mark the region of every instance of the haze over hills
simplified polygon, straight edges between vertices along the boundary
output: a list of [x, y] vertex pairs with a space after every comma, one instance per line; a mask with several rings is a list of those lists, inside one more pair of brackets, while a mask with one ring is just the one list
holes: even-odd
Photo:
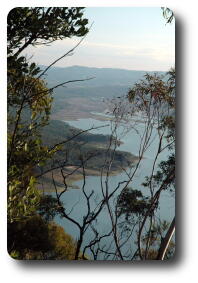
[[[136, 82], [143, 78], [146, 73], [153, 74], [156, 72], [151, 72], [132, 70], [105, 68], [94, 68], [81, 66], [61, 67], [56, 67], [54, 66], [50, 68], [45, 77], [49, 87], [53, 87], [61, 83], [72, 80], [85, 79], [84, 81], [66, 84], [66, 87], [59, 87], [54, 90], [54, 100], [52, 110], [52, 119], [65, 120], [73, 120], [77, 118], [86, 118], [93, 117], [92, 112], [103, 112], [106, 108], [104, 103], [102, 103], [102, 99], [109, 99], [127, 94], [127, 92], [133, 85]], [[44, 70], [47, 66], [40, 65], [41, 69]], [[158, 74], [166, 74], [163, 72], [158, 72]], [[86, 80], [88, 78], [94, 78], [90, 80]]]
[[[78, 87], [76, 86], [89, 87], [110, 86], [115, 85], [126, 86], [130, 87], [131, 86], [140, 79], [147, 73], [152, 74], [156, 73], [160, 74], [164, 74], [164, 72], [149, 72], [145, 71], [129, 70], [122, 69], [104, 68], [96, 68], [80, 66], [60, 67], [56, 67], [52, 66], [47, 73], [46, 79], [50, 85], [50, 86], [59, 82], [60, 83], [68, 80], [85, 79], [89, 78], [94, 77], [94, 79], [88, 81], [80, 82], [76, 82], [69, 87]], [[42, 70], [46, 66], [40, 66]]]

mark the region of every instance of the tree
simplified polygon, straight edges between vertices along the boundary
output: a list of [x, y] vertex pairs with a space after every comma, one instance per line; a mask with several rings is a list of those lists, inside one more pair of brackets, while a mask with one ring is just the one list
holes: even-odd
[[51, 196], [52, 195], [44, 195], [40, 197], [39, 204], [37, 208], [37, 213], [41, 216], [44, 221], [48, 222], [53, 220], [56, 215], [60, 214], [60, 208], [64, 204], [60, 203], [60, 206], [58, 205], [57, 200], [56, 198]]
[[[13, 257], [19, 258], [54, 259], [85, 259], [87, 250], [91, 251], [94, 260], [101, 259], [129, 260], [136, 259], [141, 260], [153, 258], [162, 259], [167, 251], [172, 255], [170, 251], [170, 239], [174, 225], [163, 225], [157, 214], [160, 198], [163, 191], [174, 191], [175, 175], [175, 120], [174, 116], [175, 102], [175, 71], [171, 70], [166, 77], [146, 74], [144, 79], [134, 85], [125, 96], [117, 98], [109, 102], [109, 109], [112, 115], [111, 126], [111, 131], [100, 172], [101, 198], [97, 200], [93, 191], [87, 193], [86, 186], [86, 167], [87, 161], [94, 157], [94, 153], [88, 156], [82, 150], [83, 144], [79, 146], [79, 165], [71, 172], [67, 174], [64, 170], [68, 160], [56, 160], [63, 180], [63, 189], [60, 193], [57, 189], [53, 173], [55, 167], [46, 170], [51, 173], [56, 195], [56, 199], [49, 197], [42, 198], [36, 187], [38, 180], [38, 169], [42, 169], [47, 162], [66, 142], [71, 141], [72, 137], [49, 147], [43, 144], [40, 130], [48, 124], [54, 88], [69, 82], [64, 82], [49, 89], [42, 78], [53, 64], [65, 56], [71, 53], [72, 49], [59, 58], [42, 71], [33, 63], [29, 63], [21, 53], [28, 45], [48, 44], [58, 39], [74, 36], [83, 36], [88, 32], [81, 8], [16, 8], [9, 13], [8, 24], [8, 228], [9, 250]], [[136, 162], [127, 169], [120, 165], [120, 170], [126, 175], [125, 179], [110, 187], [109, 180], [119, 141], [129, 130], [139, 134], [140, 138], [139, 150]], [[63, 205], [61, 198], [67, 191], [68, 186], [67, 177], [80, 168], [83, 178], [81, 190], [87, 206], [81, 222], [76, 220], [71, 214]], [[158, 144], [151, 168], [151, 174], [141, 181], [148, 196], [144, 196], [140, 189], [133, 186], [133, 182], [146, 152], [153, 141], [153, 132], [157, 137]], [[56, 214], [71, 222], [78, 228], [79, 236], [76, 242], [64, 234], [63, 229], [50, 222]], [[102, 233], [97, 227], [98, 218], [105, 209], [110, 223], [109, 231]], [[159, 157], [167, 148], [170, 153], [168, 159], [159, 163]], [[137, 123], [138, 114], [144, 127], [142, 132], [138, 132]], [[108, 247], [103, 244], [103, 239], [109, 238], [111, 243]], [[91, 240], [85, 244], [86, 233], [92, 234]], [[119, 133], [119, 126], [122, 125], [123, 131]], [[90, 201], [95, 199], [95, 207]], [[83, 131], [73, 136], [78, 137]], [[26, 235], [33, 236], [29, 240]], [[69, 253], [67, 248], [68, 239]]]
[[34, 46], [36, 45], [47, 44], [59, 39], [69, 38], [73, 36], [83, 37], [88, 31], [87, 25], [88, 20], [83, 17], [83, 8], [50, 8], [16, 8], [10, 11], [8, 18], [8, 119], [8, 222], [18, 220], [32, 214], [39, 201], [39, 195], [35, 186], [36, 180], [34, 176], [36, 167], [40, 167], [53, 155], [57, 148], [51, 150], [42, 144], [40, 129], [48, 124], [52, 100], [52, 94], [53, 88], [48, 89], [45, 82], [41, 78], [45, 71], [41, 72], [40, 68], [34, 63], [29, 63], [27, 59], [20, 53], [30, 45]]
[[[110, 123], [111, 127], [111, 137], [106, 152], [106, 157], [100, 172], [101, 197], [93, 208], [90, 200], [95, 198], [94, 191], [89, 194], [86, 190], [86, 175], [84, 170], [83, 175], [82, 191], [87, 205], [87, 211], [83, 216], [83, 222], [79, 222], [62, 208], [62, 216], [77, 226], [79, 230], [79, 234], [75, 259], [79, 257], [81, 248], [83, 247], [83, 254], [88, 250], [90, 251], [94, 260], [101, 259], [125, 260], [168, 259], [174, 255], [174, 244], [171, 240], [174, 230], [174, 218], [171, 224], [167, 223], [160, 219], [159, 214], [159, 201], [164, 191], [172, 193], [175, 187], [175, 76], [175, 70], [171, 69], [165, 76], [146, 74], [143, 80], [136, 83], [129, 91], [127, 95], [121, 97], [115, 98], [107, 103], [112, 119]], [[115, 186], [110, 186], [109, 179], [115, 154], [118, 144], [118, 139], [130, 131], [139, 136], [139, 149], [137, 155], [137, 162], [127, 169], [120, 167], [126, 177], [124, 181], [119, 181]], [[141, 189], [132, 186], [142, 161], [154, 138], [158, 140], [150, 170], [150, 175], [145, 177], [142, 181]], [[106, 210], [106, 216], [110, 223], [109, 229], [106, 233], [102, 233], [97, 227], [97, 221], [102, 211]], [[66, 188], [59, 194], [54, 183], [58, 200], [60, 202], [62, 195], [67, 191], [67, 175], [62, 171], [63, 182]], [[87, 233], [94, 235], [88, 243], [84, 243]], [[162, 160], [164, 151], [169, 151], [167, 160]], [[105, 245], [103, 240], [109, 238], [110, 245]], [[138, 127], [139, 122], [144, 126], [141, 132]], [[84, 168], [85, 161], [82, 156], [82, 167]], [[121, 124], [123, 130], [120, 135], [119, 128]], [[172, 18], [166, 20], [172, 21]]]
[[[123, 189], [117, 204], [118, 205], [120, 214], [125, 214], [127, 218], [132, 217], [131, 220], [134, 224], [134, 215], [138, 213], [140, 216], [138, 222], [139, 227], [137, 230], [138, 255], [140, 259], [147, 259], [151, 255], [149, 251], [151, 249], [153, 255], [153, 250], [151, 238], [153, 229], [153, 220], [156, 224], [158, 221], [155, 216], [159, 205], [159, 201], [161, 194], [164, 190], [169, 190], [173, 193], [175, 186], [175, 113], [175, 70], [171, 69], [163, 80], [159, 75], [145, 75], [145, 79], [135, 84], [133, 88], [128, 93], [128, 98], [132, 106], [132, 110], [129, 115], [140, 113], [143, 118], [145, 125], [145, 131], [141, 137], [140, 152], [139, 159], [147, 149], [151, 141], [152, 132], [156, 129], [158, 141], [158, 147], [154, 158], [150, 176], [146, 176], [143, 186], [150, 192], [150, 196], [144, 197], [142, 196], [142, 192], [138, 190], [132, 190], [128, 188]], [[175, 226], [173, 218], [172, 224], [167, 229], [167, 233], [161, 240], [161, 242], [157, 248], [159, 248], [159, 253], [155, 250], [156, 259], [163, 259], [169, 243], [174, 231]], [[165, 150], [169, 150], [169, 155], [167, 159], [157, 163], [157, 161]], [[141, 241], [145, 236], [145, 232], [147, 241]], [[162, 258], [159, 257], [163, 254]]]
[[[100, 171], [100, 197], [97, 198], [94, 190], [88, 192], [86, 184], [86, 172], [85, 168], [87, 160], [81, 147], [80, 154], [80, 158], [81, 164], [70, 173], [65, 172], [66, 161], [60, 169], [64, 187], [59, 192], [52, 173], [52, 179], [60, 209], [61, 216], [77, 227], [79, 233], [77, 239], [77, 246], [75, 254], [75, 260], [79, 259], [82, 253], [82, 258], [88, 250], [91, 253], [94, 260], [101, 259], [126, 260], [139, 259], [137, 260], [154, 259], [159, 259], [161, 247], [166, 247], [166, 256], [172, 257], [174, 250], [174, 245], [166, 235], [172, 235], [169, 232], [169, 224], [163, 226], [158, 214], [159, 210], [159, 201], [163, 192], [168, 191], [173, 192], [175, 183], [175, 159], [174, 155], [175, 145], [175, 119], [174, 115], [175, 105], [175, 71], [171, 70], [166, 76], [146, 74], [144, 78], [133, 86], [129, 91], [127, 95], [111, 100], [107, 104], [112, 117], [110, 122], [111, 128], [111, 134], [105, 152], [105, 156]], [[126, 169], [120, 163], [120, 169], [125, 175], [125, 179], [112, 186], [109, 181], [120, 139], [129, 131], [139, 136], [139, 148], [136, 158], [136, 162], [131, 165]], [[61, 205], [61, 199], [63, 195], [67, 193], [69, 175], [73, 174], [78, 168], [82, 168], [83, 181], [80, 189], [86, 205], [86, 210], [82, 217], [82, 221], [78, 221], [75, 215], [71, 215], [71, 211], [79, 204], [75, 204], [70, 211]], [[132, 185], [135, 179], [144, 157], [155, 138], [157, 144], [153, 153], [153, 159], [150, 170], [150, 175], [142, 179], [142, 184], [141, 189]], [[106, 210], [106, 217], [110, 224], [107, 231], [103, 232], [96, 226], [100, 216]], [[166, 150], [170, 153], [167, 159], [160, 162], [161, 157]], [[93, 235], [87, 244], [87, 235]], [[110, 241], [109, 245], [104, 244], [104, 239]], [[143, 124], [142, 131], [138, 127]]]
[[172, 23], [172, 22], [174, 18], [174, 14], [172, 10], [166, 7], [162, 7], [163, 15], [164, 18], [166, 19], [167, 23]]
[[33, 8], [26, 7], [24, 8], [15, 8], [11, 10], [8, 16], [8, 55], [15, 56], [16, 59], [24, 49], [31, 45], [36, 46], [34, 45], [48, 44], [53, 42], [59, 39], [69, 38], [73, 36], [79, 37], [83, 36], [88, 32], [88, 28], [86, 26], [88, 22], [87, 18], [83, 18], [83, 8], [78, 7], [70, 8], [66, 7], [62, 8], [56, 7], [51, 7], [47, 8], [43, 7], [39, 7]]
[[13, 258], [18, 259], [38, 259], [42, 260], [47, 259], [56, 259], [69, 260], [74, 258], [76, 248], [76, 244], [72, 237], [66, 233], [62, 227], [58, 225], [53, 222], [45, 222], [40, 216], [36, 215], [34, 217], [28, 218], [22, 222], [17, 221], [8, 226], [8, 251]]
[[[154, 259], [159, 260], [174, 256], [174, 245], [171, 240], [174, 230], [174, 218], [171, 224], [162, 225], [163, 221], [159, 216], [159, 207], [160, 199], [164, 191], [174, 193], [175, 185], [175, 76], [175, 70], [171, 69], [165, 76], [146, 74], [144, 78], [135, 84], [129, 91], [127, 95], [113, 100], [109, 102], [109, 110], [112, 115], [111, 125], [112, 133], [108, 147], [106, 151], [106, 158], [101, 173], [101, 189], [102, 199], [95, 205], [97, 206], [90, 211], [90, 199], [94, 197], [94, 192], [88, 196], [85, 184], [86, 180], [84, 175], [84, 182], [82, 188], [84, 195], [87, 200], [88, 213], [84, 217], [84, 226], [82, 226], [73, 219], [69, 218], [67, 214], [62, 216], [79, 226], [79, 245], [83, 246], [83, 239], [86, 238], [86, 230], [93, 233], [93, 239], [84, 247], [84, 251], [90, 249], [95, 260], [103, 256], [105, 259], [126, 260], [139, 259], [137, 260]], [[139, 149], [137, 153], [137, 162], [127, 169], [121, 168], [126, 177], [123, 181], [119, 181], [115, 186], [110, 186], [109, 180], [111, 169], [118, 143], [119, 138], [130, 131], [139, 136]], [[142, 179], [142, 184], [141, 189], [133, 186], [135, 179], [144, 157], [154, 140], [156, 140], [156, 146], [154, 150], [152, 163], [150, 166], [150, 175]], [[102, 210], [106, 209], [111, 225], [108, 232], [102, 234], [98, 231], [96, 222]], [[103, 240], [105, 238], [111, 239], [111, 245], [105, 247]], [[167, 160], [164, 160], [163, 154], [166, 150]], [[138, 129], [140, 124], [143, 124], [142, 130]], [[119, 127], [125, 128], [120, 132]], [[110, 149], [114, 150], [110, 155]], [[116, 197], [116, 192], [120, 193]], [[60, 200], [62, 193], [58, 197]]]
[[[35, 175], [36, 171], [44, 165], [60, 147], [55, 145], [52, 149], [43, 144], [41, 136], [41, 129], [49, 123], [50, 111], [53, 98], [53, 90], [56, 86], [49, 89], [42, 78], [47, 71], [55, 62], [43, 71], [34, 63], [30, 63], [26, 57], [21, 54], [29, 45], [33, 46], [47, 44], [51, 43], [59, 39], [70, 38], [74, 36], [81, 37], [85, 36], [88, 31], [87, 25], [88, 21], [83, 15], [83, 8], [78, 7], [76, 8], [30, 8], [16, 8], [10, 11], [8, 18], [7, 37], [8, 45], [7, 71], [8, 85], [7, 89], [8, 93], [8, 229], [13, 232], [8, 234], [9, 247], [17, 244], [13, 239], [14, 229], [21, 225], [26, 225], [27, 222], [37, 215], [40, 203], [41, 214], [44, 213], [48, 220], [51, 215], [43, 212], [43, 204], [49, 203], [49, 200], [44, 202], [36, 186], [37, 182]], [[70, 82], [64, 82], [59, 85], [63, 85]], [[48, 227], [44, 227], [48, 234]], [[70, 51], [63, 56], [71, 53], [71, 49]], [[51, 209], [52, 216], [58, 211], [52, 213]]]

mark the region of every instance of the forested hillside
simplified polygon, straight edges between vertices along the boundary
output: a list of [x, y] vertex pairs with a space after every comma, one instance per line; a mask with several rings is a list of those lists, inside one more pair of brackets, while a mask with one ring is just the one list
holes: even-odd
[[[114, 97], [119, 97], [124, 95], [134, 83], [144, 78], [145, 71], [126, 70], [122, 69], [100, 68], [93, 68], [78, 66], [67, 67], [65, 68], [52, 66], [45, 78], [50, 88], [62, 82], [66, 81], [82, 79], [83, 81], [69, 84], [66, 88], [61, 87], [54, 90], [54, 98], [52, 106], [52, 119], [65, 120], [74, 120], [78, 118], [93, 118], [97, 117], [92, 112], [103, 112], [107, 109], [106, 102]], [[40, 66], [43, 70], [47, 66]], [[163, 72], [157, 72], [160, 75], [165, 73]], [[155, 72], [149, 72], [152, 76]], [[97, 116], [100, 120], [104, 118]], [[85, 79], [92, 78], [89, 80]]]
[[[91, 78], [93, 77], [93, 79], [89, 81], [77, 82], [72, 86], [69, 87], [74, 88], [78, 88], [79, 86], [89, 88], [89, 87], [116, 86], [128, 86], [128, 87], [132, 85], [139, 80], [142, 79], [145, 74], [145, 70], [140, 71], [132, 70], [121, 69], [107, 68], [95, 68], [80, 66], [61, 67], [57, 67], [53, 66], [49, 71], [46, 77], [47, 82], [48, 80], [49, 86], [53, 86], [53, 84], [57, 84], [58, 82], [62, 82], [66, 80], [71, 80]], [[165, 72], [160, 72], [157, 70], [155, 71], [149, 72], [151, 75], [155, 73], [163, 74]], [[40, 68], [43, 69], [46, 67], [41, 65]]]
[[[71, 173], [71, 168], [75, 168], [79, 167], [79, 170], [72, 174], [69, 180], [70, 181], [83, 178], [82, 170], [80, 170], [83, 160], [86, 173], [86, 175], [99, 175], [101, 170], [104, 169], [104, 174], [108, 168], [107, 165], [107, 159], [111, 160], [111, 156], [114, 155], [114, 157], [111, 166], [111, 174], [115, 174], [122, 171], [125, 168], [132, 166], [136, 162], [137, 158], [133, 155], [131, 153], [112, 149], [108, 149], [111, 136], [100, 134], [92, 134], [87, 131], [83, 132], [83, 131], [70, 126], [64, 122], [56, 120], [51, 120], [49, 124], [42, 131], [42, 139], [45, 145], [46, 145], [50, 148], [57, 144], [61, 144], [61, 149], [54, 154], [53, 158], [44, 165], [41, 172], [36, 167], [36, 171], [39, 176], [42, 172], [42, 183], [46, 191], [52, 191], [53, 185], [48, 182], [50, 173], [52, 168], [56, 169], [62, 167], [65, 172]], [[54, 177], [58, 186], [60, 186], [60, 171], [55, 171]], [[114, 138], [114, 142], [120, 143]], [[63, 182], [61, 187], [64, 187]], [[45, 175], [44, 172], [48, 172]], [[69, 185], [72, 185], [71, 181]]]
[[[7, 99], [8, 103], [7, 128], [7, 206], [8, 252], [13, 259], [28, 260], [88, 260], [160, 260], [169, 259], [174, 256], [175, 247], [173, 235], [175, 231], [174, 192], [175, 186], [175, 71], [174, 67], [167, 72], [149, 72], [107, 68], [92, 68], [77, 66], [62, 68], [54, 66], [62, 59], [73, 55], [91, 30], [84, 8], [78, 7], [19, 7], [11, 10], [8, 16], [7, 29]], [[120, 53], [132, 60], [137, 56], [138, 62], [150, 61], [148, 53], [152, 56], [152, 63], [148, 70], [153, 70], [153, 64], [157, 62], [162, 64], [164, 59], [160, 52], [161, 33], [159, 28], [158, 34], [142, 33], [142, 39], [149, 37], [151, 43], [157, 35], [156, 46], [145, 49], [145, 45], [130, 49], [135, 42], [128, 43], [129, 31], [124, 36], [124, 32], [112, 37], [112, 32], [105, 33], [102, 25], [102, 32], [91, 45], [89, 39], [86, 44], [94, 51], [98, 48], [114, 49], [114, 60]], [[75, 38], [73, 47], [51, 61], [49, 53], [42, 53], [43, 48], [50, 48], [53, 43], [70, 41]], [[27, 52], [29, 48], [48, 56], [47, 66], [35, 64], [33, 55]], [[106, 26], [110, 29], [109, 12], [115, 13], [117, 8], [98, 8], [97, 13], [93, 7], [91, 12], [100, 17], [102, 24], [107, 10], [108, 20]], [[128, 18], [127, 28], [131, 25], [131, 12], [142, 11], [132, 8], [122, 9]], [[163, 14], [169, 24], [174, 18], [173, 13], [168, 9], [163, 9]], [[158, 11], [152, 8], [157, 25], [152, 28], [161, 26]], [[87, 127], [86, 119], [90, 122], [88, 118], [98, 119], [96, 126]], [[123, 23], [125, 18], [118, 16], [115, 22], [117, 27]], [[91, 130], [99, 129], [101, 134], [92, 134]], [[109, 124], [108, 131], [102, 131], [105, 123]], [[146, 17], [144, 27], [152, 22]], [[163, 55], [167, 52], [165, 40]], [[80, 129], [71, 126], [77, 122]], [[101, 40], [114, 40], [110, 44]], [[121, 37], [124, 41], [122, 47], [119, 42]], [[146, 8], [147, 14], [151, 17], [150, 10]], [[129, 152], [119, 150], [121, 147]], [[104, 56], [103, 61], [110, 58]]]

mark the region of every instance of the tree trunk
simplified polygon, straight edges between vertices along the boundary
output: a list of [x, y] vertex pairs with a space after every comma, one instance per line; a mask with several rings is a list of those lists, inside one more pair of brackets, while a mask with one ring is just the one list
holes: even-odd
[[163, 239], [161, 243], [161, 245], [158, 252], [157, 259], [158, 260], [164, 260], [165, 255], [169, 246], [171, 239], [175, 231], [175, 217], [174, 217], [170, 226], [167, 232], [165, 237]]

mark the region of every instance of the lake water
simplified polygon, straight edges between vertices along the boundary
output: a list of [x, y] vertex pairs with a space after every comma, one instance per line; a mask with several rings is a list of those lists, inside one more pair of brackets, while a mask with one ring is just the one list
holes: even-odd
[[[71, 217], [75, 218], [78, 222], [82, 223], [84, 215], [86, 215], [87, 209], [86, 200], [81, 189], [70, 189], [63, 195], [61, 200], [64, 202], [64, 206]], [[148, 190], [141, 185], [144, 181], [144, 177], [151, 174], [153, 158], [157, 148], [158, 141], [155, 130], [152, 136], [153, 142], [145, 153], [144, 158], [130, 186], [134, 188], [142, 191], [144, 195], [147, 195]], [[161, 219], [171, 221], [175, 214], [175, 198], [168, 192], [162, 192], [160, 200], [160, 208], [158, 213]], [[92, 191], [94, 191], [93, 197], [91, 201], [91, 207], [94, 209], [102, 198], [100, 177], [94, 176], [88, 176], [86, 179], [86, 184], [85, 189], [88, 195]], [[129, 152], [136, 155], [139, 148], [140, 140], [139, 134], [132, 130], [128, 132], [125, 136], [122, 136], [122, 143], [118, 149]], [[96, 127], [108, 124], [108, 121], [100, 121], [92, 119], [80, 119], [76, 121], [67, 121], [70, 125], [84, 130], [92, 127], [92, 126]], [[108, 233], [111, 226], [109, 215], [106, 208], [104, 208], [97, 219], [97, 229], [99, 233]], [[79, 231], [75, 225], [69, 221], [58, 217], [54, 220], [59, 224], [64, 227], [65, 231], [70, 234], [76, 239], [78, 239]], [[114, 189], [120, 181], [126, 180], [126, 173], [122, 173], [115, 176], [109, 176], [109, 185], [110, 191]], [[90, 242], [93, 237], [92, 230], [88, 229], [85, 235], [83, 246]], [[110, 126], [107, 127], [90, 131], [92, 133], [110, 134]], [[144, 123], [138, 123], [138, 129], [140, 133], [144, 130]], [[110, 245], [112, 240], [111, 238], [104, 238], [104, 245]], [[166, 159], [168, 152], [164, 152], [160, 157], [159, 162]], [[84, 181], [78, 181], [73, 184], [81, 188]], [[113, 208], [114, 197], [110, 202]], [[119, 129], [117, 134], [120, 134], [123, 129]], [[125, 249], [131, 248], [131, 246], [126, 246]], [[115, 196], [119, 194], [120, 189]], [[86, 254], [90, 255], [88, 250]], [[134, 247], [132, 244], [132, 250]]]

